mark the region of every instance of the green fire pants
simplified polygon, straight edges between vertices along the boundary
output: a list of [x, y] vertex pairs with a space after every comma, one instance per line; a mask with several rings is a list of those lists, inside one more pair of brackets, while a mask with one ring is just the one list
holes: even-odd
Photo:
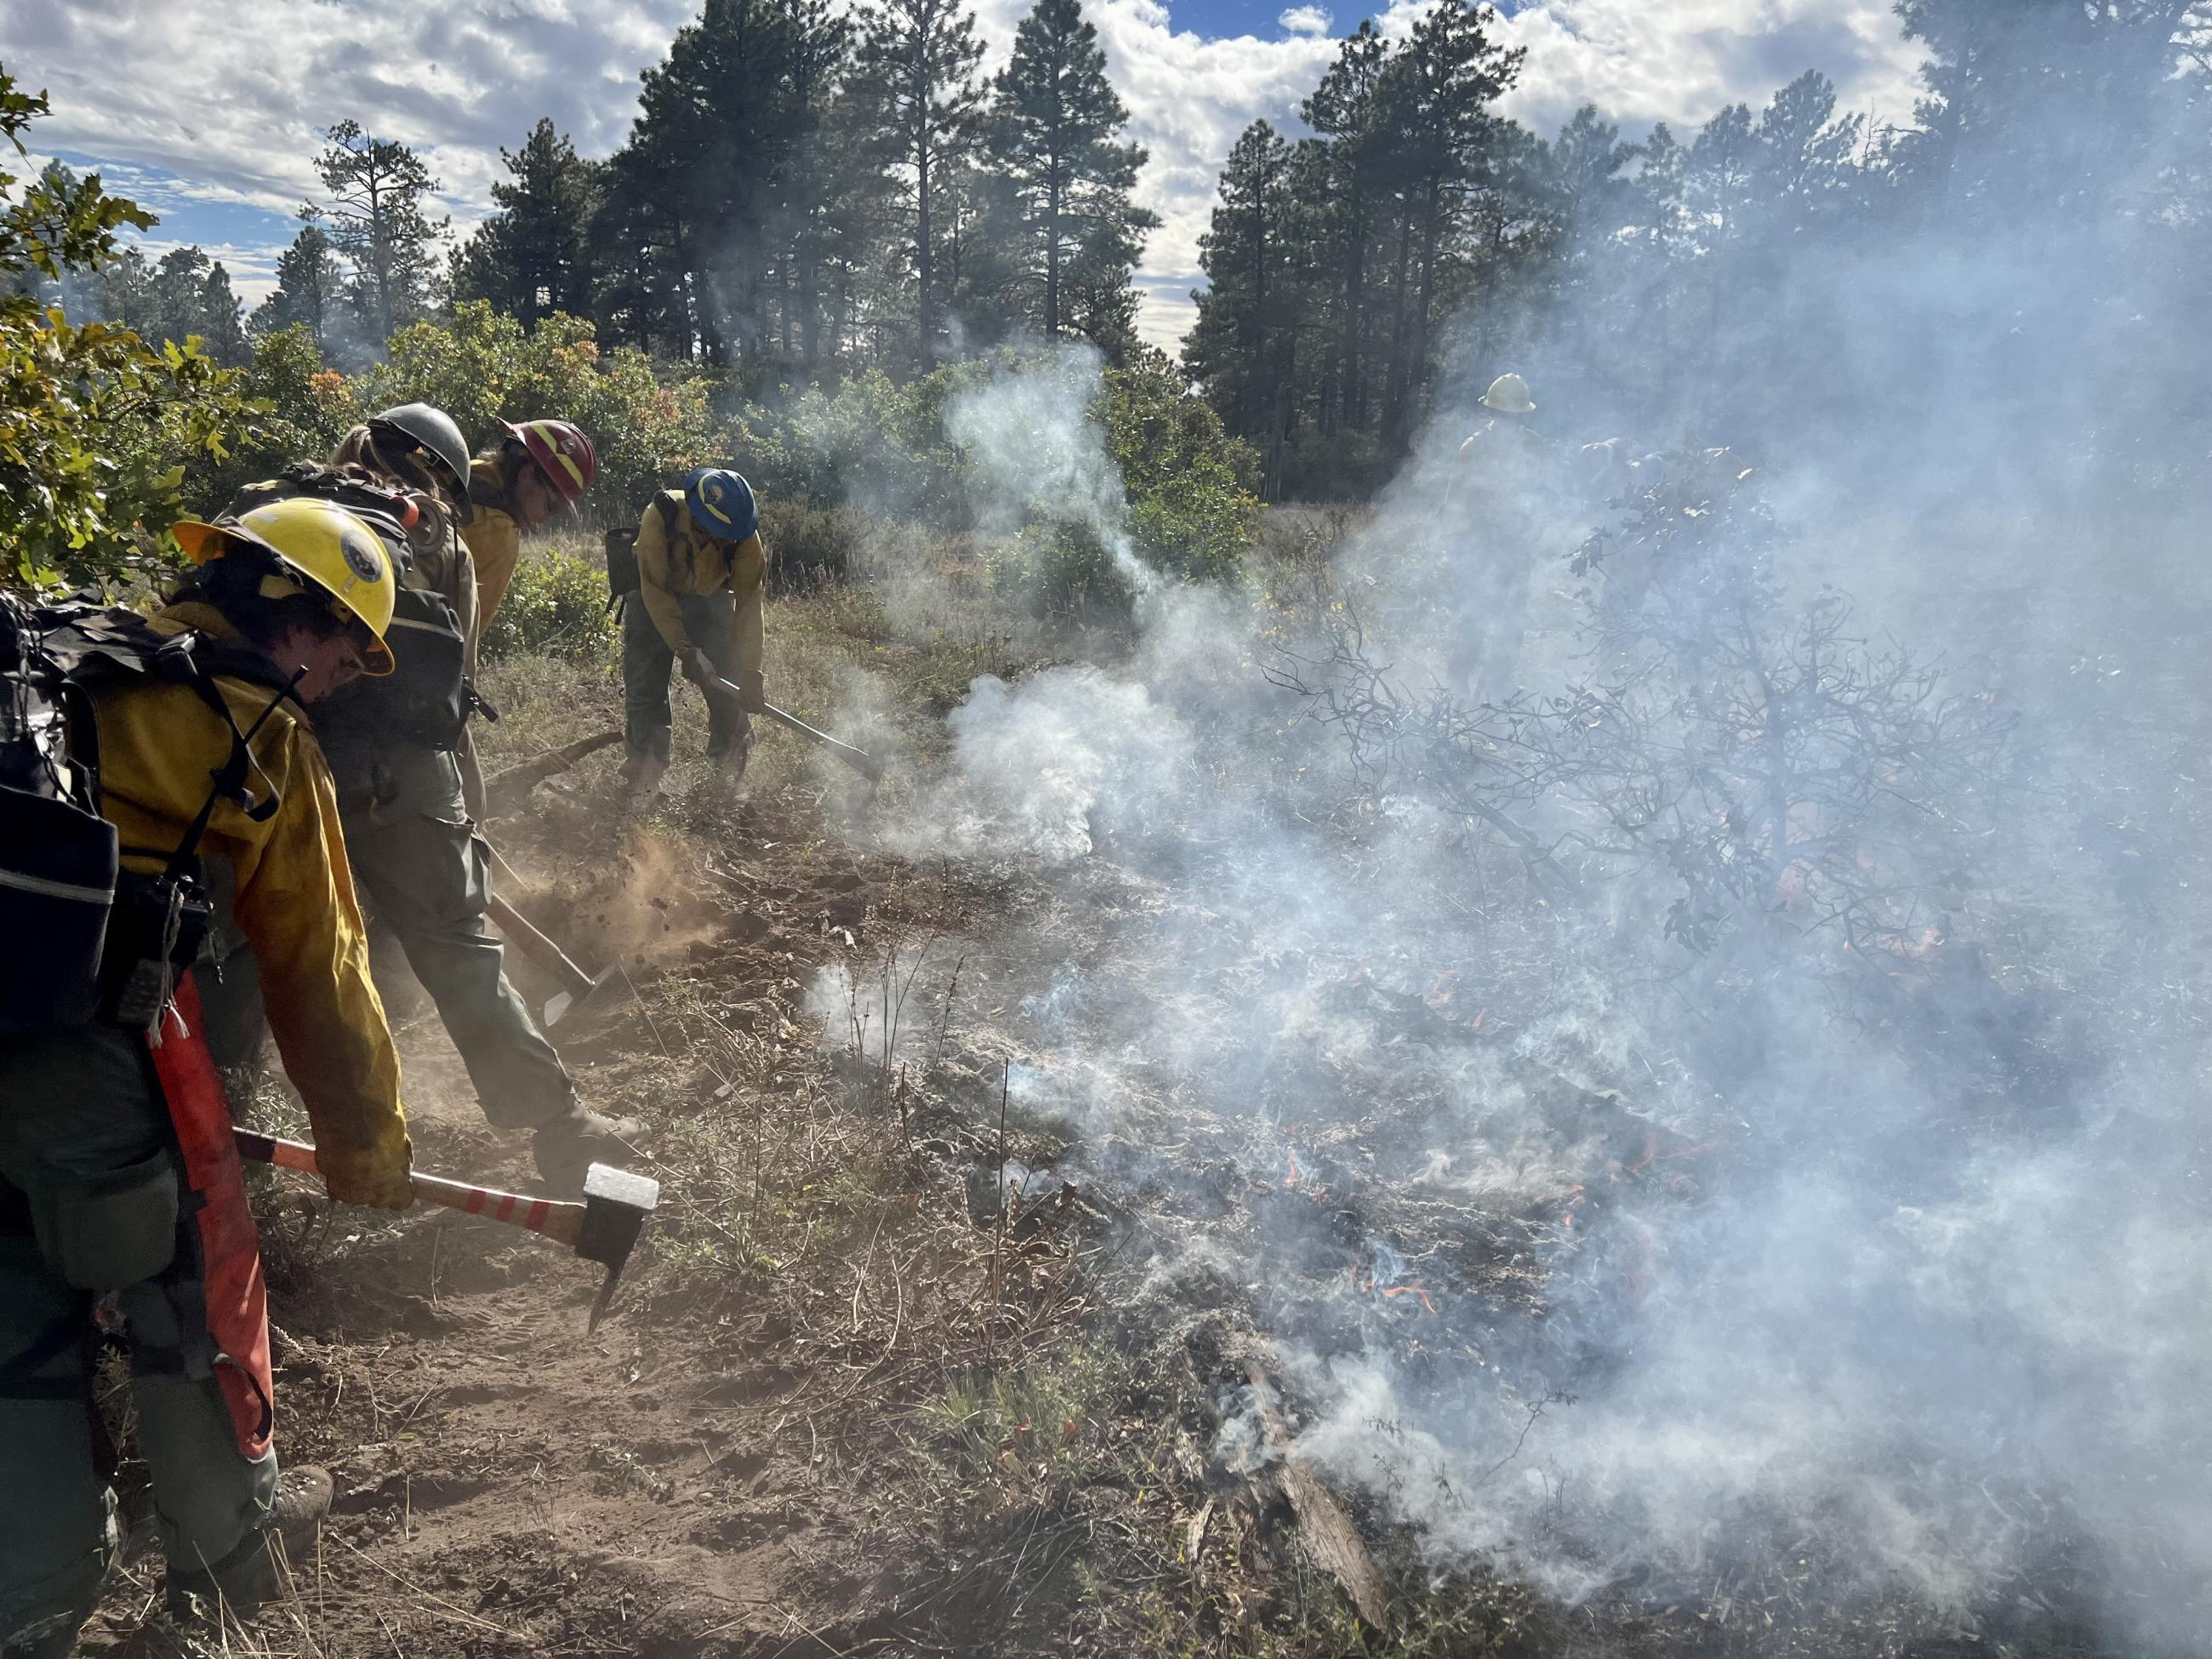
[[[637, 594], [624, 599], [623, 653], [626, 749], [630, 757], [668, 762], [672, 757], [672, 711], [669, 690], [675, 655]], [[735, 598], [726, 588], [702, 595], [676, 595], [686, 630], [719, 674], [737, 681]], [[750, 737], [750, 716], [720, 698], [708, 698], [709, 725], [708, 757], [716, 759], [734, 750], [741, 751]]]
[[466, 811], [459, 766], [450, 751], [392, 745], [378, 754], [379, 800], [374, 805], [340, 803], [349, 864], [374, 917], [398, 939], [413, 971], [433, 999], [491, 1124], [502, 1128], [534, 1127], [570, 1116], [577, 1107], [573, 1080], [504, 975], [502, 945], [485, 923], [490, 892], [489, 850]]
[[249, 1462], [239, 1450], [228, 1406], [206, 1360], [212, 1355], [191, 1252], [179, 1249], [181, 1175], [167, 1112], [142, 1042], [135, 1033], [94, 1027], [0, 1042], [0, 1655], [21, 1659], [66, 1655], [94, 1604], [117, 1545], [114, 1499], [106, 1480], [92, 1399], [94, 1301], [108, 1297], [129, 1332], [139, 1449], [149, 1468], [162, 1543], [171, 1567], [216, 1568], [252, 1544], [269, 1519], [277, 1476], [274, 1452]]

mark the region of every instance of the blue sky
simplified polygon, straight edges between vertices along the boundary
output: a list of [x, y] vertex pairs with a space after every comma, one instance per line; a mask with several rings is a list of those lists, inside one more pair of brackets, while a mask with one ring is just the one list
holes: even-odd
[[[296, 232], [295, 208], [317, 188], [311, 165], [319, 129], [346, 115], [419, 148], [431, 161], [457, 228], [488, 211], [500, 145], [515, 145], [540, 115], [550, 115], [586, 155], [606, 155], [621, 142], [635, 106], [638, 75], [696, 10], [695, 0], [0, 0], [0, 49], [11, 75], [52, 94], [56, 115], [33, 130], [46, 153], [92, 169], [163, 217], [149, 252], [196, 241], [222, 259], [249, 300], [266, 291], [274, 256]], [[1660, 118], [1692, 128], [1729, 101], [1760, 102], [1808, 67], [1836, 79], [1846, 106], [1894, 120], [1910, 116], [1916, 57], [1899, 36], [1889, 0], [1516, 0], [1500, 27], [1529, 58], [1508, 109], [1546, 133], [1588, 100], [1638, 136]], [[1139, 192], [1163, 218], [1139, 270], [1145, 334], [1171, 347], [1188, 323], [1198, 252], [1218, 167], [1238, 132], [1261, 116], [1286, 125], [1335, 50], [1334, 39], [1372, 14], [1393, 33], [1411, 26], [1414, 0], [1371, 14], [1307, 0], [1085, 0], [1148, 160]], [[1030, 0], [978, 0], [980, 27], [995, 59]]]

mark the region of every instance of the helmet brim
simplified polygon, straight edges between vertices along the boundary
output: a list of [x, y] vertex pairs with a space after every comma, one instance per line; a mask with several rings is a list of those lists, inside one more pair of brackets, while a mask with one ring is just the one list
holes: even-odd
[[264, 538], [235, 525], [221, 525], [190, 520], [175, 523], [169, 532], [194, 565], [204, 565], [230, 551], [250, 549], [282, 561], [283, 554]]
[[[250, 550], [266, 556], [306, 590], [328, 591], [296, 567], [283, 552], [265, 539], [239, 526], [212, 524], [198, 520], [183, 520], [171, 526], [171, 534], [195, 565], [203, 566], [232, 551]], [[333, 612], [367, 637], [361, 645], [365, 676], [380, 678], [396, 672], [396, 659], [389, 645], [376, 636], [354, 612], [332, 600]]]

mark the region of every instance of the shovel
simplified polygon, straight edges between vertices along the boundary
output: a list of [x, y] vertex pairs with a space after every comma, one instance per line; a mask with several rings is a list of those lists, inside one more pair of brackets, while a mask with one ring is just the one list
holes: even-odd
[[[657, 1206], [659, 1183], [653, 1179], [595, 1163], [587, 1170], [582, 1202], [531, 1198], [416, 1173], [411, 1176], [416, 1199], [533, 1231], [569, 1246], [579, 1258], [607, 1267], [607, 1276], [590, 1312], [587, 1329], [595, 1329], [610, 1306], [621, 1274], [650, 1214]], [[319, 1176], [313, 1146], [236, 1128], [233, 1135], [242, 1158]]]

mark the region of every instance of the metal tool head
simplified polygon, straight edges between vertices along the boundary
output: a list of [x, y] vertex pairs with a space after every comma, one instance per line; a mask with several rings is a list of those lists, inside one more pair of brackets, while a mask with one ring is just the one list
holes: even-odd
[[556, 994], [544, 1005], [542, 1024], [547, 1030], [555, 1026], [569, 1012], [590, 1001], [621, 973], [622, 963], [618, 961], [611, 964], [592, 978], [589, 985], [580, 996], [566, 991]]
[[591, 1313], [589, 1324], [594, 1329], [611, 1303], [618, 1279], [649, 1216], [657, 1206], [660, 1184], [652, 1178], [596, 1163], [589, 1167], [584, 1186], [585, 1212], [577, 1240], [576, 1253], [580, 1257], [607, 1267], [607, 1277]]

